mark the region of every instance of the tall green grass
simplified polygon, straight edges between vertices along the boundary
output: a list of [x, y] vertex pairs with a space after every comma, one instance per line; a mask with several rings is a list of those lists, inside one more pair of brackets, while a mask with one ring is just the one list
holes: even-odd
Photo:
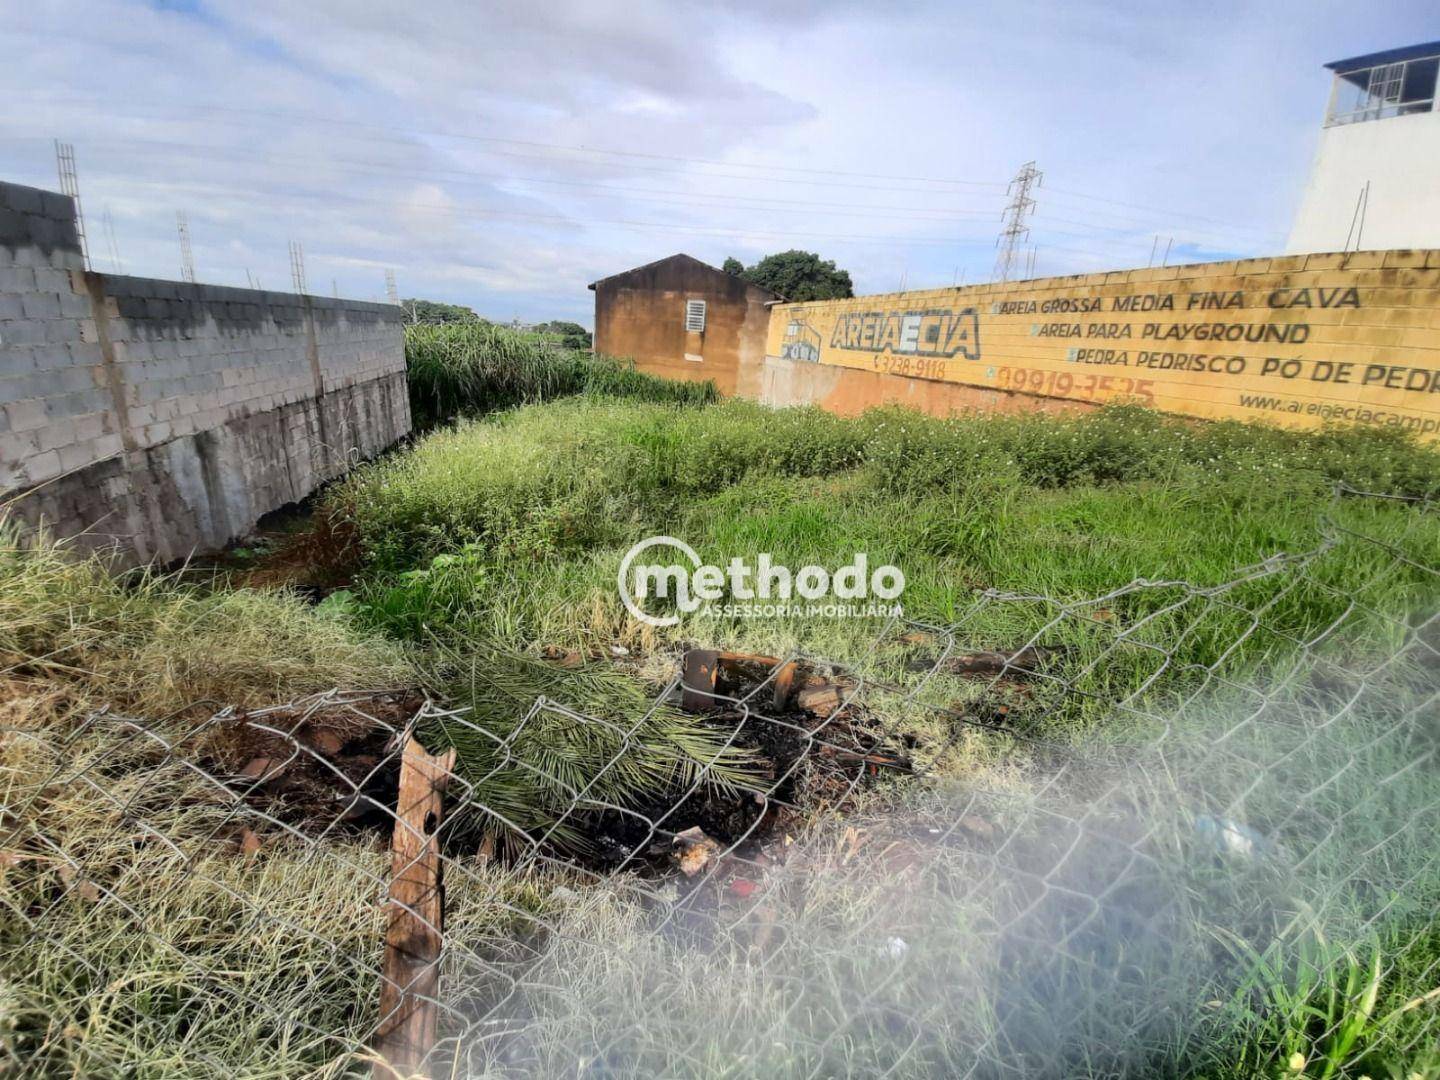
[[[845, 662], [874, 662], [874, 621], [792, 618], [743, 619], [697, 614], [664, 633], [636, 623], [623, 611], [614, 583], [624, 550], [649, 534], [677, 535], [717, 565], [765, 552], [788, 566], [839, 565], [858, 551], [904, 570], [906, 614], [924, 622], [963, 626], [965, 646], [993, 648], [1022, 644], [1035, 634], [1074, 648], [1096, 714], [1159, 674], [1162, 684], [1202, 674], [1233, 649], [1255, 665], [1281, 660], [1296, 640], [1318, 633], [1357, 600], [1392, 615], [1433, 601], [1440, 540], [1433, 513], [1397, 499], [1335, 495], [1337, 482], [1389, 496], [1425, 496], [1440, 482], [1440, 453], [1388, 435], [1359, 431], [1302, 434], [1236, 425], [1190, 425], [1124, 407], [1076, 418], [970, 416], [941, 421], [890, 409], [847, 420], [814, 410], [772, 410], [730, 400], [699, 411], [642, 403], [585, 401], [533, 407], [437, 433], [406, 452], [356, 474], [332, 494], [331, 510], [352, 523], [365, 557], [354, 593], [362, 619], [403, 638], [434, 630], [463, 637], [493, 635], [517, 648], [551, 644], [591, 650], [617, 641], [642, 648], [687, 641], [777, 651], [801, 647]], [[1244, 568], [1280, 554], [1314, 552], [1313, 558], [1215, 594]], [[1120, 589], [1138, 578], [1174, 584], [1130, 590], [1057, 619], [1056, 611]], [[1346, 529], [1379, 537], [1410, 553], [1411, 564], [1374, 545], [1346, 542]], [[980, 603], [987, 588], [1034, 596], [1029, 605]], [[1394, 638], [1398, 624], [1379, 619], [1372, 632]], [[1114, 647], [1116, 627], [1131, 627], [1122, 650]]]
[[1174, 512], [1192, 508], [1223, 535], [1232, 531], [1226, 518], [1260, 515], [1273, 524], [1314, 519], [1315, 505], [1329, 503], [1336, 483], [1380, 495], [1422, 498], [1440, 493], [1440, 452], [1390, 432], [1356, 430], [1303, 433], [1235, 424], [1187, 424], [1126, 406], [1065, 418], [974, 415], [941, 420], [888, 408], [849, 420], [813, 409], [774, 410], [735, 400], [702, 410], [667, 408], [643, 402], [556, 402], [436, 434], [405, 453], [359, 471], [337, 490], [332, 503], [348, 509], [378, 570], [407, 569], [473, 541], [539, 555], [548, 547], [591, 546], [598, 535], [632, 533], [635, 525], [668, 521], [700, 500], [724, 497], [738, 526], [781, 487], [790, 498], [833, 488], [832, 504], [861, 501], [890, 510], [895, 534], [907, 533], [907, 522], [928, 514], [927, 547], [941, 553], [981, 549], [1003, 534], [1012, 543], [1026, 540], [1012, 528], [1011, 515], [1025, 508], [1081, 503], [1053, 527], [1107, 541], [1124, 539], [1113, 516], [1139, 496], [1159, 494]]
[[[155, 576], [114, 580], [103, 565], [0, 534], [0, 661], [28, 696], [0, 695], [0, 784], [24, 842], [0, 878], [0, 1066], [63, 1075], [340, 1075], [360, 1067], [348, 1052], [373, 1029], [385, 854], [353, 838], [298, 843], [269, 831], [252, 862], [227, 847], [236, 804], [169, 751], [128, 738], [119, 722], [81, 725], [77, 699], [158, 714], [201, 698], [252, 706], [314, 690], [415, 678], [473, 712], [442, 736], [460, 747], [466, 789], [536, 839], [565, 824], [577, 791], [628, 811], [648, 793], [705, 779], [744, 786], [748, 762], [677, 712], [647, 709], [654, 688], [617, 669], [564, 671], [522, 654], [543, 642], [608, 654], [610, 645], [805, 648], [882, 673], [903, 667], [921, 646], [876, 648], [867, 623], [695, 618], [662, 635], [629, 620], [614, 592], [619, 556], [637, 539], [662, 531], [691, 541], [711, 562], [768, 551], [785, 564], [834, 564], [860, 549], [906, 570], [908, 614], [956, 628], [958, 646], [1014, 646], [1037, 634], [1064, 646], [1082, 706], [1036, 684], [1016, 716], [1049, 735], [1100, 727], [1095, 776], [1119, 755], [1135, 769], [1106, 801], [1050, 782], [1052, 764], [988, 733], [957, 781], [880, 792], [873, 816], [795, 824], [799, 847], [749, 911], [722, 908], [728, 931], [697, 951], [613, 886], [592, 892], [465, 858], [447, 870], [448, 964], [473, 951], [484, 971], [448, 969], [447, 991], [483, 995], [514, 973], [513, 1017], [528, 1037], [495, 1043], [494, 1074], [574, 1070], [576, 1051], [620, 1074], [999, 1075], [1054, 1061], [1053, 1075], [1280, 1075], [1302, 1050], [1308, 1076], [1434, 1072], [1434, 736], [1419, 709], [1432, 689], [1401, 671], [1363, 695], [1292, 668], [1285, 695], [1266, 688], [1268, 722], [1230, 730], [1253, 707], [1247, 685], [1294, 660], [1298, 640], [1317, 636], [1344, 671], [1394, 655], [1412, 614], [1434, 610], [1440, 536], [1432, 510], [1397, 499], [1334, 495], [1336, 482], [1390, 496], [1431, 497], [1440, 483], [1438, 452], [1381, 432], [1292, 433], [1231, 424], [1191, 426], [1126, 408], [1078, 418], [926, 417], [886, 409], [855, 419], [727, 401], [701, 409], [605, 397], [595, 368], [575, 399], [460, 422], [336, 486], [327, 507], [358, 535], [362, 558], [353, 588], [319, 612], [284, 594], [195, 590]], [[1296, 875], [1195, 851], [1192, 816], [1233, 812], [1306, 859]], [[1210, 722], [1174, 732], [1141, 770], [1142, 723], [1211, 674], [1242, 689]], [[555, 397], [564, 383], [461, 363], [460, 411]], [[962, 807], [996, 826], [1020, 874], [997, 874], [996, 851], [966, 840], [907, 865], [905, 845], [952, 829]], [[1318, 914], [1298, 949], [1269, 916], [1294, 899]], [[1315, 556], [1222, 590], [1246, 564], [1315, 548]], [[916, 729], [913, 757], [930, 762], [954, 731]], [[935, 677], [926, 702], [968, 701], [959, 679]], [[603, 720], [569, 724], [563, 710], [529, 714], [537, 695]], [[1096, 824], [1077, 850], [1064, 822]], [[1260, 891], [1266, 921], [1234, 906]], [[846, 826], [873, 846], [853, 859]]]
[[413, 420], [423, 430], [458, 416], [473, 416], [508, 407], [585, 393], [699, 405], [716, 399], [714, 383], [681, 383], [641, 373], [619, 360], [554, 346], [540, 339], [489, 323], [413, 325], [406, 328], [405, 347]]

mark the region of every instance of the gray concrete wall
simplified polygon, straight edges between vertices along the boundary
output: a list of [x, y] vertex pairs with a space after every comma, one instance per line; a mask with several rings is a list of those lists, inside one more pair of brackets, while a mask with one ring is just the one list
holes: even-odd
[[0, 496], [19, 517], [91, 547], [119, 544], [134, 560], [172, 562], [196, 551], [213, 550], [246, 533], [263, 513], [303, 498], [357, 460], [375, 454], [408, 433], [410, 426], [400, 310], [388, 305], [92, 273], [84, 271], [70, 199], [52, 193], [0, 183]]

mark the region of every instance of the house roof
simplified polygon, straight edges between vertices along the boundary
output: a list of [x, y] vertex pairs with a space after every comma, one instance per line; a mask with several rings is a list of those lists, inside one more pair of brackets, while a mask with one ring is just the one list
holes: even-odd
[[1327, 63], [1325, 67], [1342, 76], [1350, 72], [1371, 68], [1376, 66], [1425, 57], [1440, 56], [1440, 40], [1432, 42], [1391, 49]]
[[[710, 265], [683, 252], [672, 255], [598, 279], [587, 286], [592, 292], [599, 284], [620, 278], [676, 260], [684, 260], [711, 272], [729, 277], [737, 277], [720, 268]], [[781, 295], [773, 290], [747, 282], [750, 287], [761, 290], [777, 300], [784, 300]]]

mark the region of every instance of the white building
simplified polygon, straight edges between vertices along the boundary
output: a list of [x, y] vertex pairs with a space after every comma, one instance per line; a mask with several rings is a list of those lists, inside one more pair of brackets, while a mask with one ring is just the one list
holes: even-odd
[[1318, 149], [1289, 240], [1290, 253], [1328, 252], [1363, 249], [1440, 248], [1440, 97], [1437, 93], [1437, 74], [1440, 70], [1440, 41], [1336, 61], [1326, 65], [1335, 75]]

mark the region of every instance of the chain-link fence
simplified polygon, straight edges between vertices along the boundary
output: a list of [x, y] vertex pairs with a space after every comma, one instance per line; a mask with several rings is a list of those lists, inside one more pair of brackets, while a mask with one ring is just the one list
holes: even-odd
[[[892, 620], [857, 657], [761, 656], [688, 649], [626, 673], [637, 680], [668, 667], [670, 680], [639, 709], [590, 709], [556, 691], [503, 721], [408, 690], [328, 693], [249, 713], [214, 706], [208, 719], [52, 714], [39, 696], [5, 714], [0, 894], [11, 976], [0, 988], [0, 1046], [17, 1075], [76, 1075], [797, 1076], [1436, 1076], [1440, 1034], [1440, 709], [1440, 570], [1421, 557], [1438, 522], [1418, 505], [1409, 537], [1382, 542], [1331, 526], [1322, 544], [1203, 582], [1141, 581], [1083, 601], [976, 591], [945, 625]], [[654, 750], [646, 733], [682, 715], [706, 735], [684, 762]], [[538, 662], [577, 676], [597, 662], [558, 652]], [[612, 798], [616, 774], [654, 795]]]

